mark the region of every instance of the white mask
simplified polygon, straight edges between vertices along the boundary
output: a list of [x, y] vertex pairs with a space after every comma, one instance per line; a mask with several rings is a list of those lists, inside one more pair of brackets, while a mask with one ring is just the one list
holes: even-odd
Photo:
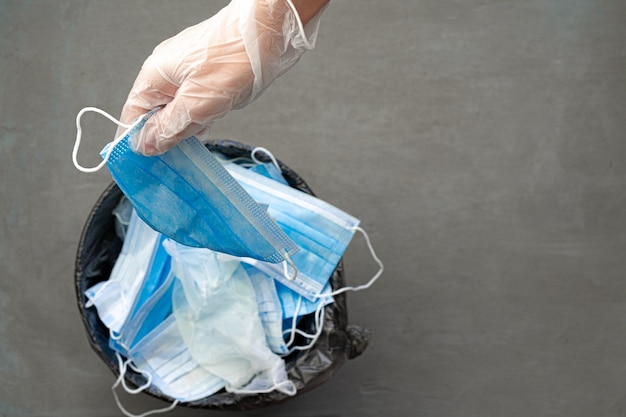
[[172, 257], [172, 269], [179, 281], [175, 286], [173, 296], [173, 310], [182, 337], [195, 360], [206, 369], [226, 381], [226, 389], [231, 392], [261, 392], [277, 390], [289, 395], [295, 395], [295, 385], [287, 379], [283, 360], [269, 349], [259, 316], [254, 289], [247, 274], [237, 258], [206, 249], [188, 248], [169, 240], [163, 244]]

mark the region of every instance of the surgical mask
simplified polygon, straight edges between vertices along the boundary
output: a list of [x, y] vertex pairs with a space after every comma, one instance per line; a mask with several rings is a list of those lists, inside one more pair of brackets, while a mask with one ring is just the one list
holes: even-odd
[[[257, 290], [257, 299], [260, 307], [261, 317], [275, 317], [268, 311], [279, 311], [274, 307], [278, 305], [282, 311], [282, 318], [287, 321], [291, 318], [305, 316], [316, 311], [323, 299], [325, 305], [333, 301], [332, 296], [328, 296], [331, 292], [331, 286], [328, 282], [317, 299], [313, 301], [306, 299], [278, 281], [272, 279], [261, 271], [250, 265], [245, 268]], [[243, 157], [228, 160], [223, 157], [219, 158], [225, 163], [231, 163], [236, 160], [251, 161], [253, 162], [240, 164], [254, 172], [288, 186], [288, 183], [282, 174], [282, 170], [277, 160], [270, 151], [262, 147], [255, 147], [250, 154], [250, 159]], [[262, 162], [256, 154], [264, 154], [270, 162]], [[274, 291], [267, 283], [268, 279], [274, 282]], [[282, 349], [278, 349], [279, 353], [284, 353]], [[269, 314], [262, 314], [265, 310]], [[271, 339], [277, 340], [276, 336]], [[293, 323], [289, 322], [289, 327]]]
[[242, 186], [258, 203], [268, 205], [268, 212], [291, 239], [300, 247], [300, 251], [291, 257], [298, 270], [295, 280], [286, 279], [279, 266], [253, 260], [245, 260], [276, 279], [297, 293], [312, 301], [319, 297], [358, 227], [359, 220], [335, 207], [315, 197], [272, 180], [235, 164], [229, 163], [224, 166]]
[[295, 384], [288, 380], [283, 360], [272, 352], [268, 347], [262, 325], [259, 318], [254, 289], [247, 274], [237, 258], [209, 250], [185, 247], [172, 241], [167, 241], [163, 244], [172, 257], [172, 268], [178, 280], [173, 293], [173, 309], [180, 333], [194, 359], [206, 369], [225, 380], [227, 391], [238, 393], [249, 393], [268, 392], [276, 389], [288, 395], [295, 395]]
[[291, 254], [298, 250], [296, 245], [228, 173], [206, 147], [193, 137], [182, 141], [167, 152], [159, 156], [147, 157], [134, 152], [128, 143], [143, 126], [154, 110], [140, 118], [132, 125], [125, 125], [99, 109], [87, 108], [80, 111], [77, 117], [77, 136], [73, 154], [73, 162], [80, 171], [91, 172], [100, 169], [103, 164], [93, 168], [84, 168], [77, 163], [77, 155], [82, 133], [79, 120], [86, 111], [98, 112], [118, 124], [128, 128], [126, 132], [103, 149], [102, 155], [115, 181], [130, 201], [140, 217], [154, 229], [187, 246], [207, 248], [236, 256], [248, 257], [270, 263], [289, 262]]
[[119, 332], [129, 315], [141, 287], [151, 267], [155, 252], [158, 246], [160, 234], [151, 228], [133, 213], [130, 220], [126, 237], [119, 256], [111, 272], [109, 280], [101, 282], [90, 288], [85, 293], [88, 299], [86, 307], [95, 306], [102, 322], [114, 333]]
[[[181, 401], [193, 401], [210, 396], [224, 387], [225, 383], [222, 379], [211, 373], [195, 361], [184, 342], [179, 331], [172, 312], [172, 293], [177, 281], [172, 278], [174, 273], [170, 272], [166, 281], [143, 305], [131, 326], [136, 328], [123, 328], [120, 341], [110, 340], [118, 358], [120, 373], [119, 377], [112, 387], [115, 400], [121, 411], [129, 417], [139, 417], [127, 412], [120, 402], [115, 389], [121, 384], [129, 394], [137, 394], [152, 385], [168, 396], [176, 400], [167, 408], [150, 411], [140, 416], [145, 416], [171, 410]], [[124, 375], [128, 367], [144, 375], [147, 383], [135, 389], [127, 387]], [[122, 354], [129, 358], [123, 362], [118, 349], [123, 348]]]
[[148, 334], [172, 313], [172, 296], [174, 277], [171, 267], [171, 259], [161, 244], [154, 259], [151, 271], [143, 284], [131, 313], [118, 334], [112, 332], [109, 345], [112, 349], [126, 356], [136, 343]]
[[278, 281], [274, 280], [277, 294], [281, 304], [282, 315], [285, 320], [295, 317], [301, 317], [315, 312], [322, 301], [324, 305], [331, 303], [333, 299], [331, 295], [332, 289], [329, 281], [314, 302], [303, 297]]
[[137, 343], [130, 353], [130, 360], [136, 370], [149, 377], [149, 382], [157, 388], [164, 394], [179, 401], [188, 402], [205, 398], [217, 392], [225, 386], [225, 382], [221, 379], [201, 366], [193, 357], [184, 342], [178, 329], [174, 316], [170, 315], [148, 334]]
[[[347, 291], [359, 291], [369, 288], [383, 273], [385, 267], [376, 254], [367, 233], [358, 226], [358, 220], [334, 207], [309, 195], [281, 185], [271, 179], [271, 175], [260, 175], [230, 163], [224, 162], [231, 173], [258, 202], [268, 205], [268, 211], [293, 240], [301, 246], [301, 250], [294, 261], [300, 270], [295, 282], [285, 281], [284, 276], [279, 270], [271, 265], [248, 260], [252, 264], [280, 282], [276, 282], [277, 291], [283, 310], [283, 336], [289, 353], [295, 350], [306, 350], [313, 346], [321, 334], [324, 316], [323, 307], [332, 301], [334, 296]], [[355, 231], [361, 233], [364, 237], [373, 259], [380, 268], [367, 283], [359, 286], [348, 286], [331, 291], [329, 279]], [[314, 313], [316, 333], [312, 334], [305, 333], [296, 328], [300, 315]], [[292, 346], [296, 333], [311, 341], [306, 346]], [[279, 340], [275, 335], [276, 324], [267, 324], [271, 328], [272, 340]], [[263, 150], [278, 167], [278, 164], [269, 151]], [[312, 292], [315, 287], [319, 288], [324, 283], [322, 291]], [[279, 349], [284, 350], [282, 343]]]
[[[121, 411], [129, 417], [138, 417], [127, 411], [122, 405], [115, 390], [121, 384], [129, 394], [140, 393], [152, 384], [162, 392], [176, 400], [168, 407], [143, 413], [141, 417], [171, 410], [181, 401], [193, 401], [211, 395], [224, 387], [224, 381], [208, 372], [193, 360], [179, 333], [172, 314], [172, 300], [173, 286], [176, 281], [170, 267], [171, 259], [162, 245], [163, 237], [160, 233], [156, 252], [152, 258], [150, 271], [145, 278], [137, 295], [130, 314], [118, 333], [111, 330], [110, 346], [116, 353], [119, 363], [120, 376], [112, 387], [115, 400]], [[125, 376], [128, 366], [146, 377], [146, 383], [142, 386], [134, 389], [127, 386]], [[133, 212], [129, 226], [129, 234], [126, 239], [132, 239], [136, 224], [143, 224]], [[123, 362], [120, 353], [129, 359]]]

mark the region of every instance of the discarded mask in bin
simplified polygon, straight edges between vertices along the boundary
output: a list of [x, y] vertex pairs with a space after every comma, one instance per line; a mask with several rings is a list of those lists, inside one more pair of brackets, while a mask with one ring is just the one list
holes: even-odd
[[[228, 392], [223, 390], [204, 398], [180, 402], [162, 392], [146, 378], [145, 374], [137, 371], [135, 367], [122, 365], [110, 345], [110, 330], [103, 322], [94, 307], [88, 307], [89, 300], [85, 292], [100, 282], [108, 280], [122, 248], [123, 243], [119, 236], [113, 212], [123, 198], [123, 193], [114, 182], [104, 192], [94, 207], [86, 223], [79, 245], [76, 263], [76, 290], [79, 308], [92, 347], [117, 377], [124, 371], [124, 378], [128, 385], [145, 388], [144, 392], [168, 402], [196, 408], [244, 410], [280, 403], [293, 397], [278, 390], [265, 393], [248, 394]], [[348, 325], [345, 293], [334, 294], [334, 302], [323, 306], [323, 319], [320, 334], [313, 345], [305, 350], [296, 350], [284, 357], [287, 376], [297, 390], [296, 396], [305, 393], [327, 381], [347, 360], [359, 356], [367, 346], [370, 332], [360, 327]], [[228, 159], [255, 159], [251, 147], [231, 141], [217, 141], [206, 145], [211, 152], [222, 155]], [[277, 161], [288, 186], [314, 196], [312, 191], [302, 178], [288, 167]], [[311, 334], [317, 331], [315, 313], [304, 316], [297, 324], [298, 330]], [[330, 285], [334, 291], [345, 287], [343, 268], [340, 260], [330, 279]]]

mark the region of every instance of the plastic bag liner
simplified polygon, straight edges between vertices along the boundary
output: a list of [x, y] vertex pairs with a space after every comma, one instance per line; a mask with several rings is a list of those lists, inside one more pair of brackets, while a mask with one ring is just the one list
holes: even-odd
[[[90, 213], [79, 242], [75, 270], [75, 283], [78, 306], [92, 347], [117, 377], [119, 373], [118, 363], [114, 353], [109, 347], [109, 331], [99, 318], [95, 307], [86, 308], [85, 290], [101, 281], [107, 280], [123, 245], [115, 231], [115, 222], [112, 212], [124, 194], [113, 182], [105, 190]], [[295, 352], [285, 358], [286, 367], [289, 378], [297, 386], [297, 397], [323, 384], [349, 359], [359, 356], [367, 347], [369, 340], [369, 331], [358, 326], [348, 325], [346, 293], [335, 296], [335, 302], [325, 306], [323, 330], [315, 345], [308, 350]], [[186, 407], [221, 410], [242, 410], [253, 409], [283, 402], [293, 397], [277, 392], [250, 395], [232, 394], [223, 390], [211, 396], [195, 401], [180, 404]], [[233, 141], [219, 140], [205, 145], [213, 152], [219, 152], [230, 158], [249, 157], [253, 148]], [[286, 180], [291, 187], [315, 195], [301, 177], [282, 162], [278, 161]], [[343, 265], [341, 261], [331, 277], [332, 289], [338, 289], [345, 286]], [[144, 376], [128, 368], [125, 378], [129, 384], [137, 387], [145, 384], [146, 380]], [[310, 334], [315, 331], [314, 318], [310, 314], [300, 321], [298, 327]], [[150, 386], [143, 392], [172, 403], [174, 399], [164, 394], [154, 386]], [[261, 153], [257, 158], [265, 162]]]

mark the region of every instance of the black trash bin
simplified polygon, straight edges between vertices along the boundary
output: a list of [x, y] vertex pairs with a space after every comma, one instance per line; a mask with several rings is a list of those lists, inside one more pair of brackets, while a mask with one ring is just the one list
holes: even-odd
[[[116, 234], [113, 212], [123, 195], [116, 184], [112, 183], [106, 188], [89, 215], [78, 246], [75, 270], [75, 285], [78, 305], [91, 346], [117, 377], [120, 371], [114, 351], [109, 348], [109, 331], [99, 318], [95, 307], [86, 308], [85, 290], [99, 282], [107, 280], [122, 247], [122, 242]], [[285, 358], [289, 379], [295, 383], [299, 396], [326, 382], [348, 360], [358, 356], [366, 349], [369, 339], [369, 332], [364, 328], [348, 325], [345, 293], [335, 297], [335, 302], [325, 306], [323, 330], [315, 345], [309, 350], [295, 352]], [[240, 410], [253, 409], [283, 402], [293, 397], [278, 392], [250, 395], [232, 394], [223, 390], [207, 398], [180, 404], [187, 407], [222, 410]], [[253, 147], [232, 141], [220, 140], [205, 145], [213, 152], [221, 153], [230, 158], [250, 157]], [[312, 190], [298, 174], [279, 161], [283, 174], [291, 187], [313, 195]], [[346, 285], [341, 261], [331, 277], [332, 289], [338, 289]], [[128, 367], [125, 377], [128, 383], [137, 387], [145, 384], [146, 378]], [[310, 333], [315, 331], [315, 319], [310, 315], [301, 320], [298, 327]], [[164, 394], [153, 385], [143, 392], [171, 403], [175, 400]], [[257, 158], [263, 160], [263, 155]]]

